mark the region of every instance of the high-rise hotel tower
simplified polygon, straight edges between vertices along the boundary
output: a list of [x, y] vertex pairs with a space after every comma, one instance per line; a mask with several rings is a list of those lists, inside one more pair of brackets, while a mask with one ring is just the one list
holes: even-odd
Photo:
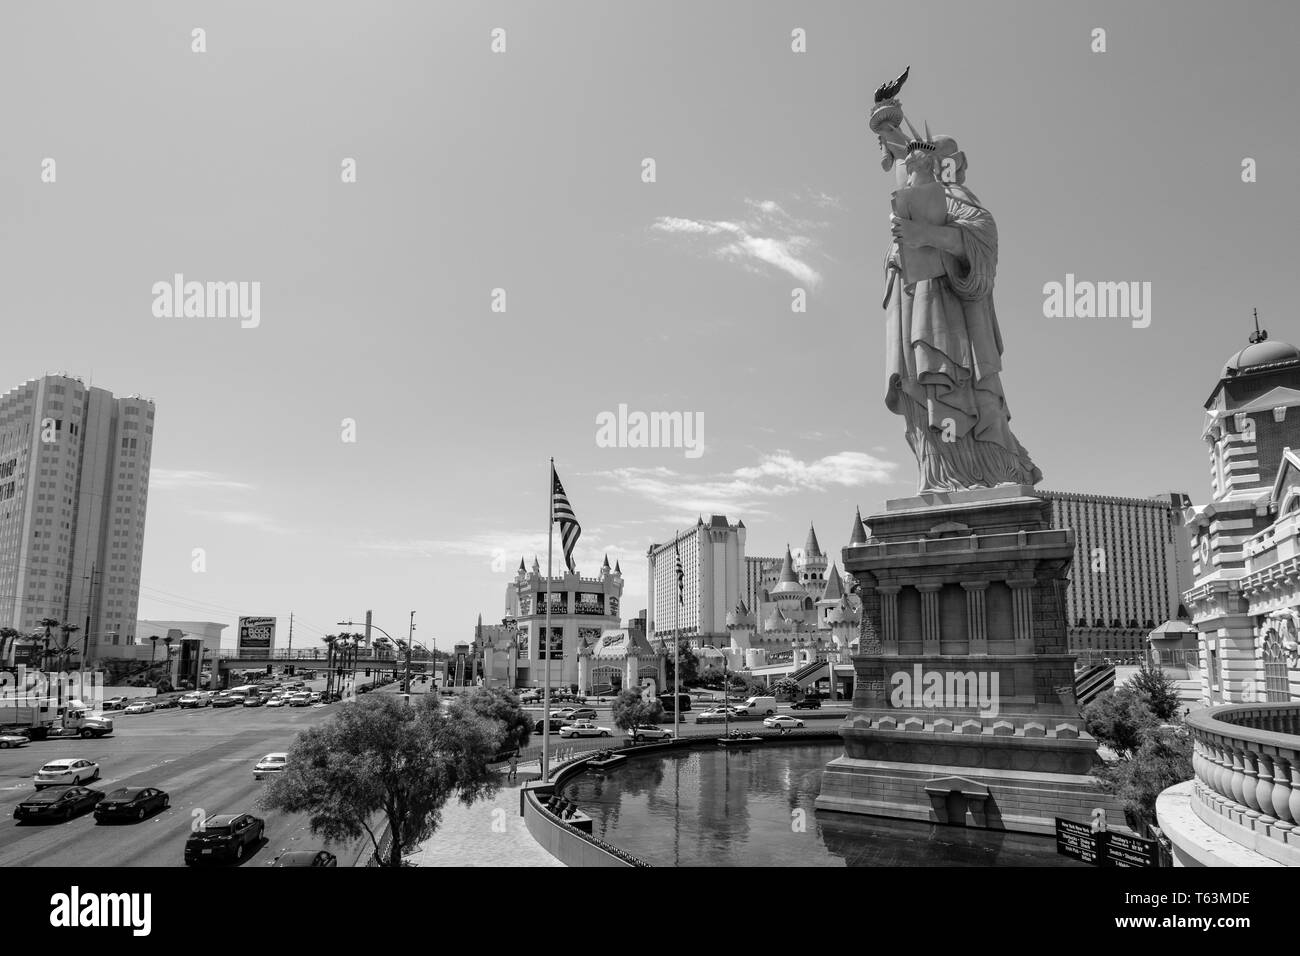
[[63, 374], [47, 374], [0, 395], [0, 626], [14, 627], [25, 637], [41, 629], [40, 622], [47, 617], [78, 628], [70, 641], [78, 650], [69, 660], [74, 665], [113, 655], [112, 646], [134, 642], [155, 411], [153, 401], [135, 396], [116, 398], [106, 389], [86, 386], [80, 379]]

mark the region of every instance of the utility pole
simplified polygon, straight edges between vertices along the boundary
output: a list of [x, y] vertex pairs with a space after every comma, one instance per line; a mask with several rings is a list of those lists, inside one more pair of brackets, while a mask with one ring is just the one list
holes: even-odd
[[287, 656], [291, 657], [293, 631], [294, 613], [291, 612], [288, 640]]
[[414, 618], [416, 612], [414, 610], [410, 612], [410, 620], [406, 653], [406, 660], [404, 684], [404, 693], [410, 695], [411, 685], [411, 665], [414, 643], [413, 645]]

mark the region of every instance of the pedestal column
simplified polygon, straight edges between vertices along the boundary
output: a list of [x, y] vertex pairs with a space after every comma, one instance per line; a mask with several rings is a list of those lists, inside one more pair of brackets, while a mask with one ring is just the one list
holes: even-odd
[[960, 583], [966, 593], [968, 634], [969, 638], [969, 653], [973, 655], [988, 655], [987, 623], [985, 605], [985, 596], [989, 581], [964, 581]]
[[898, 646], [898, 628], [897, 599], [902, 587], [895, 585], [881, 585], [876, 589], [880, 596], [881, 618], [881, 636], [882, 652], [897, 654]]
[[923, 653], [938, 655], [940, 651], [940, 634], [939, 591], [942, 585], [937, 583], [924, 583], [916, 585], [921, 597], [921, 608]]
[[1033, 613], [1032, 606], [1033, 588], [1036, 582], [1032, 577], [1027, 579], [1008, 579], [1006, 583], [1012, 591], [1012, 619], [1015, 648], [1015, 653], [1029, 655], [1034, 653], [1033, 630]]

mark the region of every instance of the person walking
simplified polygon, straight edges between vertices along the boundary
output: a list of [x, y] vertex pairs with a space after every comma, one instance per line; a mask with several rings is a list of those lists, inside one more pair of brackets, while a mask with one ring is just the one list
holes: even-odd
[[507, 779], [512, 780], [517, 779], [518, 752], [517, 751], [511, 754]]

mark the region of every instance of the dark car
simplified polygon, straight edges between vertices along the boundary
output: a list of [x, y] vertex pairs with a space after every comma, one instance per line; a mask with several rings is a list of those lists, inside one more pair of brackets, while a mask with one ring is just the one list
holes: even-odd
[[245, 701], [245, 696], [241, 694], [226, 694], [228, 695], [216, 697], [211, 704], [215, 708], [242, 707]]
[[243, 702], [243, 707], [256, 707], [263, 706], [268, 698], [262, 696], [259, 694], [255, 693], [246, 697]]
[[178, 698], [174, 697], [165, 697], [151, 701], [157, 709], [165, 709], [178, 708]]
[[55, 786], [40, 790], [17, 805], [13, 815], [16, 821], [41, 820], [68, 820], [87, 809], [94, 807], [105, 797], [101, 790], [80, 786]]
[[791, 705], [793, 709], [820, 709], [822, 704], [821, 698], [816, 697], [807, 697]]
[[334, 854], [323, 851], [292, 851], [283, 854], [274, 861], [273, 866], [278, 867], [337, 867], [337, 859]]
[[241, 861], [250, 848], [260, 843], [264, 837], [265, 821], [250, 814], [222, 814], [207, 818], [202, 828], [189, 836], [184, 847], [184, 860], [187, 865], [218, 859]]
[[169, 797], [167, 793], [156, 788], [146, 787], [142, 788], [118, 788], [108, 793], [95, 807], [94, 815], [97, 821], [124, 819], [142, 820], [149, 814], [167, 809], [169, 805]]
[[[550, 731], [557, 734], [561, 728], [569, 725], [571, 721], [561, 718], [550, 718]], [[538, 719], [534, 726], [534, 732], [541, 735], [544, 731], [545, 720]]]
[[569, 719], [574, 722], [578, 721], [589, 720], [593, 721], [597, 719], [597, 714], [595, 710], [590, 708], [577, 708], [569, 715]]

